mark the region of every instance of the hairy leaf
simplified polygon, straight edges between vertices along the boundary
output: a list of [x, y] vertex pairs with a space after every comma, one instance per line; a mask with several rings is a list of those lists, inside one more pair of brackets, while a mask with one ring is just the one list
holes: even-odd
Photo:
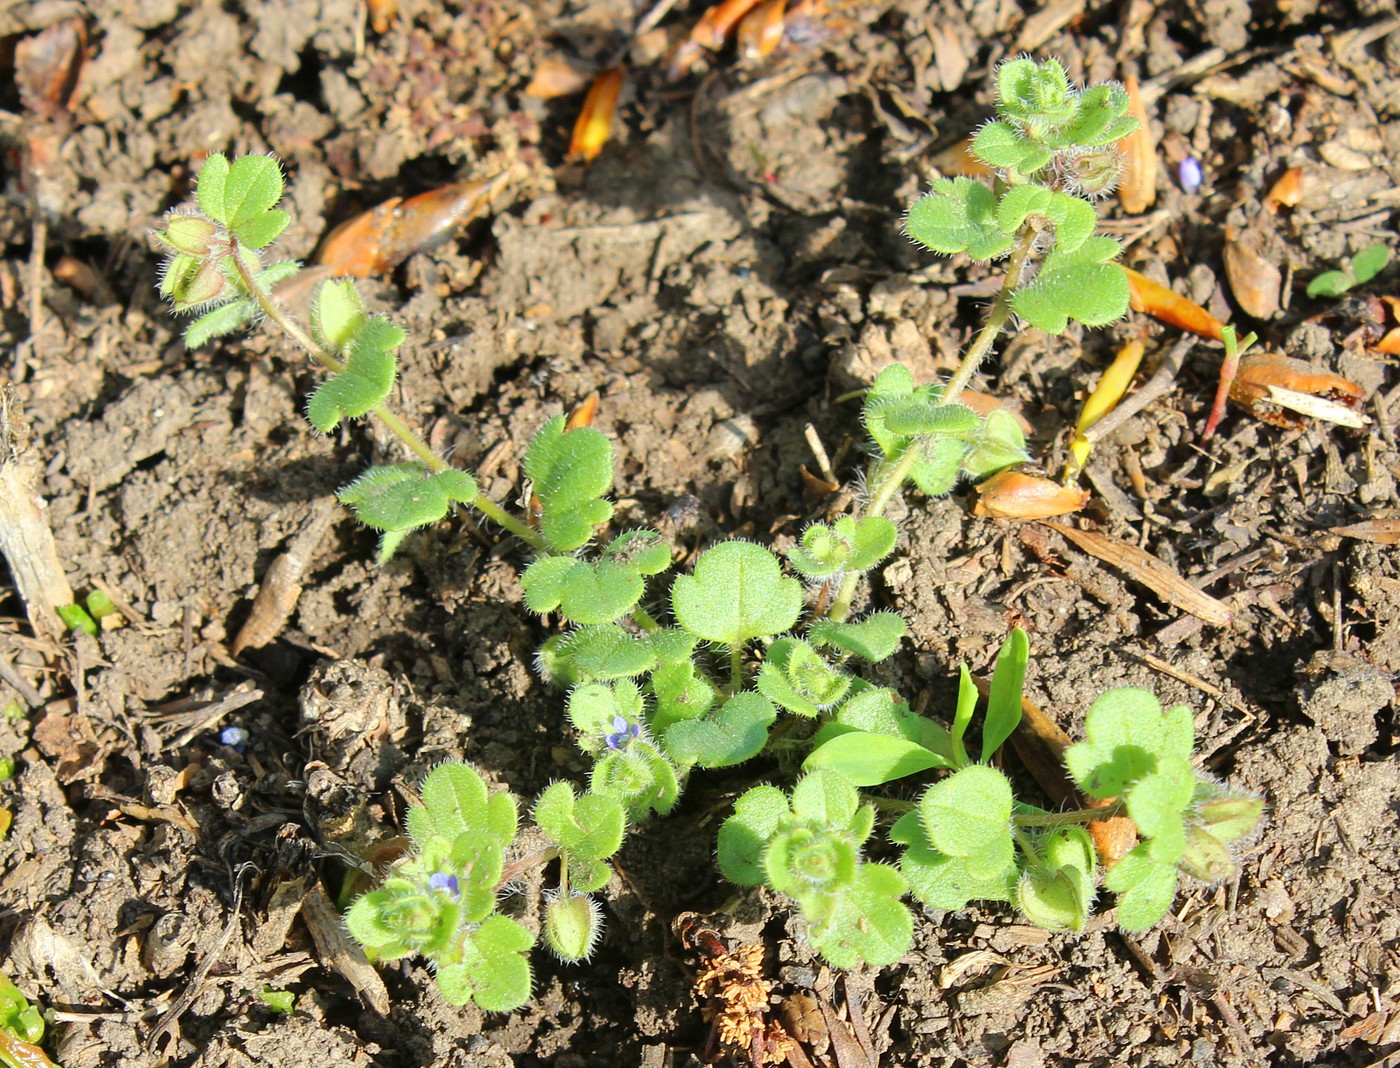
[[733, 646], [757, 637], [780, 634], [794, 626], [802, 607], [802, 585], [796, 580], [783, 577], [778, 560], [771, 552], [749, 542], [731, 541], [710, 548], [697, 560], [693, 575], [676, 577], [672, 592], [673, 606], [677, 620], [684, 629], [702, 639]]

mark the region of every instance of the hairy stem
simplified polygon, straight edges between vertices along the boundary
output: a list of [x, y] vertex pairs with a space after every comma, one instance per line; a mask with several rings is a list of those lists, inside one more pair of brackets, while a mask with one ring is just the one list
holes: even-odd
[[506, 864], [498, 881], [496, 889], [498, 893], [503, 891], [507, 886], [527, 871], [547, 864], [558, 857], [560, 853], [558, 847], [549, 847], [535, 850]]
[[[884, 462], [875, 473], [876, 486], [869, 502], [861, 514], [861, 518], [882, 515], [889, 503], [905, 482], [922, 452], [924, 439], [920, 437], [912, 439], [896, 460]], [[836, 622], [843, 622], [848, 616], [855, 593], [858, 588], [863, 572], [853, 572], [845, 575], [827, 617]]]
[[[269, 291], [259, 284], [235, 247], [231, 260], [247, 292], [267, 317], [318, 364], [333, 374], [341, 373], [346, 365], [336, 355], [320, 344], [286, 313]], [[439, 455], [393, 411], [381, 402], [370, 413], [433, 473], [449, 470], [451, 466]], [[548, 547], [540, 535], [481, 493], [469, 503], [471, 507], [537, 549], [543, 550]]]
[[731, 695], [739, 692], [743, 685], [743, 645], [741, 641], [730, 644], [729, 650], [730, 670], [730, 684], [729, 691]]
[[940, 399], [941, 404], [954, 403], [965, 389], [997, 339], [1011, 313], [1011, 301], [1019, 287], [1022, 275], [1032, 253], [1039, 230], [1028, 220], [1022, 227], [1015, 247], [1008, 261], [1006, 273], [1000, 290], [982, 328], [965, 354], [959, 367], [944, 389]]
[[1013, 824], [1022, 827], [1052, 827], [1077, 824], [1085, 824], [1114, 817], [1125, 811], [1126, 805], [1120, 799], [1100, 807], [1070, 810], [1062, 812], [1026, 812], [1013, 815]]

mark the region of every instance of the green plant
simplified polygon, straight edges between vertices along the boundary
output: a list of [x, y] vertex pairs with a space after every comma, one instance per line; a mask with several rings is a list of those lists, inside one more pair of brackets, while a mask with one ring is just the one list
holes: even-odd
[[[172, 215], [158, 238], [172, 254], [161, 286], [178, 308], [209, 308], [185, 333], [195, 343], [266, 314], [333, 374], [312, 396], [307, 415], [319, 430], [369, 414], [398, 434], [417, 459], [371, 470], [340, 493], [361, 519], [382, 532], [381, 559], [411, 530], [442, 518], [453, 504], [468, 504], [522, 538], [536, 554], [520, 578], [529, 610], [557, 616], [566, 627], [541, 645], [538, 670], [562, 691], [579, 747], [593, 762], [586, 790], [556, 782], [535, 801], [532, 827], [519, 834], [516, 803], [465, 764], [444, 764], [429, 774], [406, 824], [412, 847], [346, 914], [348, 930], [377, 960], [428, 957], [447, 1001], [506, 1011], [529, 999], [531, 934], [501, 908], [500, 890], [529, 866], [555, 865], [559, 876], [545, 899], [542, 938], [565, 961], [588, 956], [601, 926], [594, 899], [629, 828], [672, 811], [695, 770], [729, 767], [762, 756], [797, 778], [791, 789], [760, 785], [743, 794], [719, 833], [719, 864], [730, 880], [786, 894], [803, 913], [815, 948], [837, 966], [890, 964], [910, 947], [914, 927], [906, 893], [933, 907], [960, 908], [975, 899], [1009, 901], [1047, 928], [1082, 928], [1103, 867], [1084, 825], [1117, 812], [1138, 820], [1143, 843], [1102, 878], [1121, 895], [1124, 923], [1143, 927], [1168, 908], [1178, 872], [1222, 879], [1234, 864], [1232, 849], [1258, 822], [1263, 803], [1194, 776], [1189, 716], [1180, 708], [1163, 715], [1144, 691], [1110, 691], [1091, 709], [1087, 737], [1067, 758], [1081, 789], [1104, 807], [1053, 813], [1019, 800], [993, 760], [1018, 724], [1029, 645], [1019, 630], [1002, 646], [981, 722], [979, 760], [967, 752], [979, 698], [966, 667], [949, 727], [912, 712], [896, 692], [865, 681], [856, 667], [893, 657], [908, 630], [902, 617], [882, 609], [852, 618], [862, 579], [895, 550], [899, 529], [884, 513], [908, 487], [939, 497], [965, 478], [981, 479], [1027, 458], [1020, 428], [1004, 411], [982, 417], [956, 399], [1012, 312], [1052, 329], [1111, 321], [1127, 307], [1115, 242], [1093, 236], [1095, 213], [1083, 196], [1109, 188], [1118, 168], [1112, 142], [1132, 128], [1122, 90], [1110, 85], [1075, 93], [1058, 64], [1015, 60], [999, 69], [1002, 117], [979, 132], [974, 150], [1001, 170], [995, 190], [961, 180], [939, 186], [910, 212], [910, 232], [932, 247], [989, 258], [1010, 251], [1007, 282], [963, 365], [947, 386], [919, 385], [902, 365], [883, 370], [863, 399], [863, 417], [875, 447], [864, 496], [848, 514], [808, 527], [785, 557], [750, 541], [726, 541], [702, 552], [690, 573], [671, 576], [673, 549], [655, 529], [612, 531], [613, 445], [600, 431], [557, 417], [538, 431], [524, 456], [529, 518], [519, 519], [434, 455], [387, 410], [402, 333], [384, 318], [367, 316], [351, 283], [324, 283], [307, 332], [285, 317], [268, 287], [293, 266], [263, 267], [258, 254], [282, 228], [280, 171], [267, 157], [211, 158], [199, 180], [199, 213]], [[911, 803], [875, 791], [890, 782], [930, 772], [944, 774]], [[880, 813], [897, 814], [889, 833], [898, 857], [875, 835]], [[1045, 257], [1034, 280], [1022, 281], [1035, 252]]]
[[1115, 143], [1136, 128], [1125, 89], [1111, 82], [1076, 91], [1059, 62], [1016, 58], [997, 67], [997, 118], [983, 125], [971, 142], [971, 154], [996, 173], [992, 187], [967, 177], [934, 180], [931, 191], [912, 205], [905, 222], [908, 236], [928, 249], [945, 254], [964, 253], [982, 262], [1009, 256], [1003, 284], [979, 333], [943, 394], [946, 403], [956, 401], [1012, 314], [1052, 334], [1063, 334], [1071, 318], [1091, 327], [1115, 322], [1127, 312], [1129, 293], [1127, 279], [1113, 262], [1122, 250], [1115, 239], [1094, 233], [1098, 220], [1091, 200], [1110, 193], [1122, 172], [1123, 159]]
[[1379, 274], [1390, 262], [1390, 249], [1383, 243], [1377, 242], [1344, 263], [1343, 269], [1326, 271], [1318, 275], [1309, 282], [1306, 291], [1308, 297], [1313, 298], [1323, 297], [1334, 298], [1341, 296], [1357, 286], [1367, 283]]
[[57, 1068], [40, 1047], [45, 1031], [45, 1021], [38, 1009], [33, 1007], [8, 977], [0, 974], [0, 1064], [6, 1068]]

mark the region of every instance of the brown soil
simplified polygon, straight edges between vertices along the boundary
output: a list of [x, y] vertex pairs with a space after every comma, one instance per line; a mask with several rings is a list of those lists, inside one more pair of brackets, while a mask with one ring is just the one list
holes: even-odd
[[[563, 163], [579, 96], [541, 103], [522, 91], [544, 57], [605, 63], [639, 17], [626, 0], [448, 3], [406, 0], [386, 33], [373, 32], [358, 1], [18, 0], [0, 14], [0, 70], [11, 71], [16, 41], [72, 14], [86, 20], [90, 52], [44, 193], [48, 251], [31, 276], [34, 197], [10, 166], [0, 207], [0, 327], [61, 561], [75, 590], [108, 589], [129, 613], [128, 626], [58, 644], [33, 637], [17, 596], [2, 601], [0, 701], [20, 700], [27, 715], [0, 723], [0, 752], [18, 763], [0, 798], [15, 820], [0, 846], [0, 937], [6, 975], [58, 1014], [51, 1049], [66, 1067], [694, 1065], [707, 1036], [672, 919], [695, 910], [731, 940], [765, 941], [779, 997], [810, 987], [819, 967], [780, 902], [725, 885], [711, 863], [714, 829], [738, 789], [779, 772], [763, 765], [698, 779], [677, 813], [630, 836], [605, 897], [608, 931], [596, 960], [566, 967], [537, 952], [535, 1001], [510, 1017], [449, 1009], [420, 964], [380, 969], [387, 1002], [340, 964], [317, 886], [339, 889], [347, 843], [395, 833], [407, 784], [441, 758], [467, 758], [526, 802], [553, 779], [584, 774], [557, 696], [535, 678], [531, 655], [548, 628], [519, 603], [520, 547], [458, 521], [413, 538], [389, 567], [373, 566], [373, 537], [325, 499], [389, 445], [365, 425], [318, 438], [298, 416], [313, 375], [286, 343], [260, 331], [188, 354], [159, 299], [147, 231], [183, 195], [200, 153], [272, 150], [286, 163], [294, 222], [281, 248], [307, 258], [330, 227], [375, 202], [514, 165], [521, 175], [488, 219], [362, 288], [406, 328], [401, 408], [502, 500], [519, 494], [521, 451], [535, 427], [597, 390], [600, 426], [617, 440], [620, 524], [659, 524], [687, 550], [735, 534], [790, 540], [824, 503], [804, 496], [805, 423], [838, 455], [856, 423], [844, 393], [896, 358], [925, 378], [946, 371], [975, 328], [982, 299], [954, 293], [986, 272], [915, 251], [898, 224], [941, 152], [988, 115], [991, 66], [1020, 50], [1056, 56], [1085, 81], [1136, 73], [1157, 97], [1149, 108], [1163, 166], [1156, 209], [1135, 219], [1107, 201], [1105, 225], [1128, 243], [1127, 262], [1260, 333], [1266, 347], [1338, 369], [1371, 393], [1368, 428], [1277, 430], [1232, 409], [1220, 435], [1201, 445], [1219, 350], [1197, 346], [1172, 390], [1096, 451], [1090, 471], [1098, 529], [1139, 543], [1234, 607], [1232, 627], [1206, 627], [1044, 529], [972, 518], [966, 499], [909, 500], [902, 546], [872, 595], [909, 618], [913, 636], [884, 678], [941, 716], [962, 659], [980, 671], [1013, 622], [1032, 634], [1031, 696], [1071, 729], [1100, 689], [1132, 682], [1195, 709], [1205, 767], [1268, 796], [1272, 820], [1234, 883], [1188, 889], [1158, 931], [1130, 939], [1097, 920], [1080, 938], [1048, 936], [997, 907], [926, 916], [904, 961], [856, 980], [888, 1065], [1370, 1065], [1400, 1048], [1396, 676], [1400, 669], [1400, 561], [1391, 549], [1329, 533], [1393, 508], [1399, 466], [1395, 366], [1365, 351], [1352, 311], [1302, 296], [1314, 273], [1393, 233], [1400, 172], [1400, 26], [1383, 0], [1182, 0], [838, 4], [813, 41], [750, 65], [727, 53], [672, 88], [652, 60], [629, 79], [612, 141], [589, 169]], [[984, 387], [1020, 403], [1053, 465], [1085, 389], [1122, 342], [1146, 330], [1151, 360], [1177, 336], [1136, 316], [1102, 333], [1008, 336]], [[268, 647], [235, 657], [228, 648], [273, 557], [321, 514], [331, 516], [291, 622]], [[1297, 282], [1280, 312], [1257, 323], [1233, 308], [1221, 253], [1230, 226]], [[34, 120], [5, 76], [0, 129], [16, 161]], [[1297, 164], [1309, 177], [1304, 200], [1275, 214], [1261, 203], [1274, 180]], [[1175, 181], [1181, 158], [1199, 158], [1205, 184], [1189, 195]], [[292, 1015], [275, 1015], [257, 995], [265, 987], [297, 994]], [[679, 3], [661, 27], [683, 33], [704, 5]], [[246, 752], [219, 744], [230, 724], [251, 732]], [[1394, 266], [1364, 292], [1394, 293]]]

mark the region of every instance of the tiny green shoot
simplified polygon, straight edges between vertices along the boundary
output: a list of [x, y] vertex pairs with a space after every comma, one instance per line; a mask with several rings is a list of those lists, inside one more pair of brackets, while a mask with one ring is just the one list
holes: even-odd
[[1348, 261], [1344, 261], [1343, 268], [1326, 271], [1313, 278], [1307, 286], [1306, 293], [1309, 298], [1337, 298], [1357, 287], [1365, 284], [1377, 276], [1390, 263], [1391, 253], [1386, 244], [1379, 242], [1366, 248]]

